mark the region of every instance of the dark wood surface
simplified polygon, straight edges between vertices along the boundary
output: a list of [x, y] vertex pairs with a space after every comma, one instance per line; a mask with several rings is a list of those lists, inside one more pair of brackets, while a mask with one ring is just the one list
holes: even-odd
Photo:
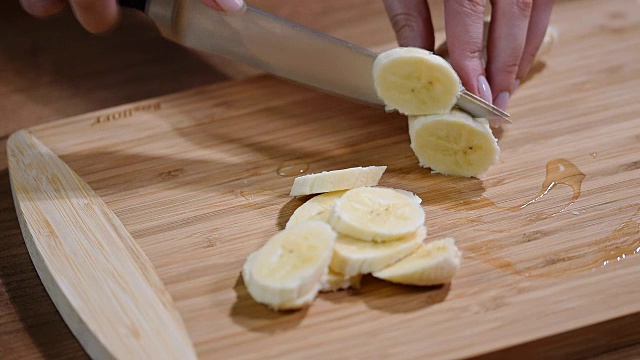
[[[10, 190], [6, 155], [6, 138], [15, 130], [93, 110], [184, 90], [248, 74], [253, 72], [213, 57], [195, 53], [161, 38], [151, 23], [140, 14], [127, 12], [119, 28], [107, 36], [93, 36], [84, 32], [69, 14], [46, 20], [32, 19], [21, 11], [16, 0], [0, 2], [0, 359], [48, 358], [53, 359], [86, 358], [86, 355], [57, 312], [35, 272], [21, 235]], [[366, 46], [382, 45], [394, 39], [379, 1], [350, 0], [347, 5], [340, 1], [312, 2], [303, 7], [290, 1], [268, 4], [263, 7], [312, 26]], [[640, 357], [640, 345], [598, 356], [597, 359], [624, 359]]]

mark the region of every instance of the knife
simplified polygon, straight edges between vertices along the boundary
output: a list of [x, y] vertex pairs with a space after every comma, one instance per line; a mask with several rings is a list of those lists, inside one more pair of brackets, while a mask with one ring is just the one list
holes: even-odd
[[[372, 51], [290, 21], [248, 6], [237, 14], [224, 14], [217, 12], [202, 4], [200, 0], [120, 0], [121, 5], [142, 10], [156, 23], [164, 37], [189, 47], [214, 53], [239, 61], [272, 74], [333, 93], [369, 103], [384, 105], [376, 93], [373, 82], [372, 67], [377, 54]], [[495, 119], [510, 122], [508, 114], [464, 89], [455, 105], [475, 117]]]

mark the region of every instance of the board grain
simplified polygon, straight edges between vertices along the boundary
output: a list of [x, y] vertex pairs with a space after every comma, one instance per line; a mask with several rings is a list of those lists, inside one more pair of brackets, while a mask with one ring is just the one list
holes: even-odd
[[[562, 40], [513, 97], [509, 110], [515, 122], [500, 133], [501, 161], [480, 180], [444, 177], [419, 168], [410, 149], [405, 118], [265, 76], [222, 84], [87, 114], [31, 128], [31, 132], [71, 167], [106, 202], [143, 250], [171, 295], [201, 358], [259, 358], [267, 356], [354, 358], [414, 357], [443, 358], [509, 354], [505, 349], [520, 349], [520, 355], [543, 354], [560, 358], [573, 357], [631, 344], [640, 340], [635, 323], [640, 312], [640, 256], [634, 256], [640, 246], [640, 104], [633, 89], [640, 89], [640, 5], [634, 1], [571, 1], [558, 5], [554, 18]], [[278, 168], [290, 162], [305, 163], [307, 173], [355, 166], [388, 165], [381, 184], [413, 191], [423, 198], [431, 238], [454, 236], [464, 253], [462, 270], [450, 286], [422, 289], [398, 286], [367, 278], [359, 292], [324, 294], [306, 311], [276, 314], [251, 300], [239, 276], [245, 257], [281, 228], [302, 200], [287, 197], [293, 178], [278, 176]], [[537, 201], [521, 208], [555, 182], [553, 187]], [[547, 172], [557, 175], [543, 188]]]

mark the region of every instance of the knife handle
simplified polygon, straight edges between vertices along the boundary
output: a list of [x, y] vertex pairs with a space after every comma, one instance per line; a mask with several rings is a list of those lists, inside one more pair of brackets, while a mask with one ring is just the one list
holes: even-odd
[[146, 9], [146, 0], [118, 0], [119, 5], [125, 7], [137, 9], [144, 12]]

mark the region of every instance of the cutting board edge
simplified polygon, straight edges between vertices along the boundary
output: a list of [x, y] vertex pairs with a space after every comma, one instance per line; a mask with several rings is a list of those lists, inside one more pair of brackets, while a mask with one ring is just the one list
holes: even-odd
[[[17, 131], [11, 134], [7, 141], [7, 149], [10, 184], [18, 220], [28, 252], [36, 270], [49, 296], [67, 325], [83, 347], [92, 358], [99, 359], [111, 359], [118, 358], [113, 350], [119, 350], [118, 346], [128, 341], [124, 341], [120, 344], [114, 342], [94, 333], [94, 329], [100, 325], [93, 321], [87, 321], [87, 313], [80, 311], [74, 307], [68, 293], [63, 290], [60, 284], [61, 276], [55, 276], [43, 253], [43, 249], [37, 245], [39, 240], [30, 224], [21, 204], [22, 200], [18, 194], [16, 183], [16, 177], [11, 174], [17, 173], [14, 158], [11, 150], [17, 147], [16, 143], [20, 141], [20, 137], [30, 138], [36, 142], [36, 148], [31, 151], [51, 151], [39, 142], [35, 136], [28, 129]], [[171, 353], [179, 353], [186, 359], [197, 359], [196, 351], [182, 319], [171, 298], [156, 273], [150, 261], [139, 247], [117, 217], [94, 191], [58, 157], [54, 155], [58, 161], [63, 164], [80, 183], [85, 185], [92, 196], [90, 200], [118, 225], [130, 239], [129, 250], [135, 253], [131, 255], [138, 262], [137, 267], [142, 267], [142, 272], [152, 270], [152, 274], [143, 274], [144, 280], [157, 279], [158, 283], [153, 284], [147, 283], [152, 292], [159, 300], [151, 305], [145, 303], [140, 305], [152, 307], [166, 318], [173, 318], [175, 328], [159, 330], [166, 333], [165, 340], [171, 340], [169, 345], [158, 345]], [[150, 300], [147, 296], [136, 294], [144, 300]], [[144, 345], [139, 351], [145, 352]], [[145, 261], [149, 264], [138, 264]], [[112, 309], [100, 309], [106, 311]], [[143, 320], [149, 320], [143, 316]], [[64, 285], [69, 286], [68, 282]]]

